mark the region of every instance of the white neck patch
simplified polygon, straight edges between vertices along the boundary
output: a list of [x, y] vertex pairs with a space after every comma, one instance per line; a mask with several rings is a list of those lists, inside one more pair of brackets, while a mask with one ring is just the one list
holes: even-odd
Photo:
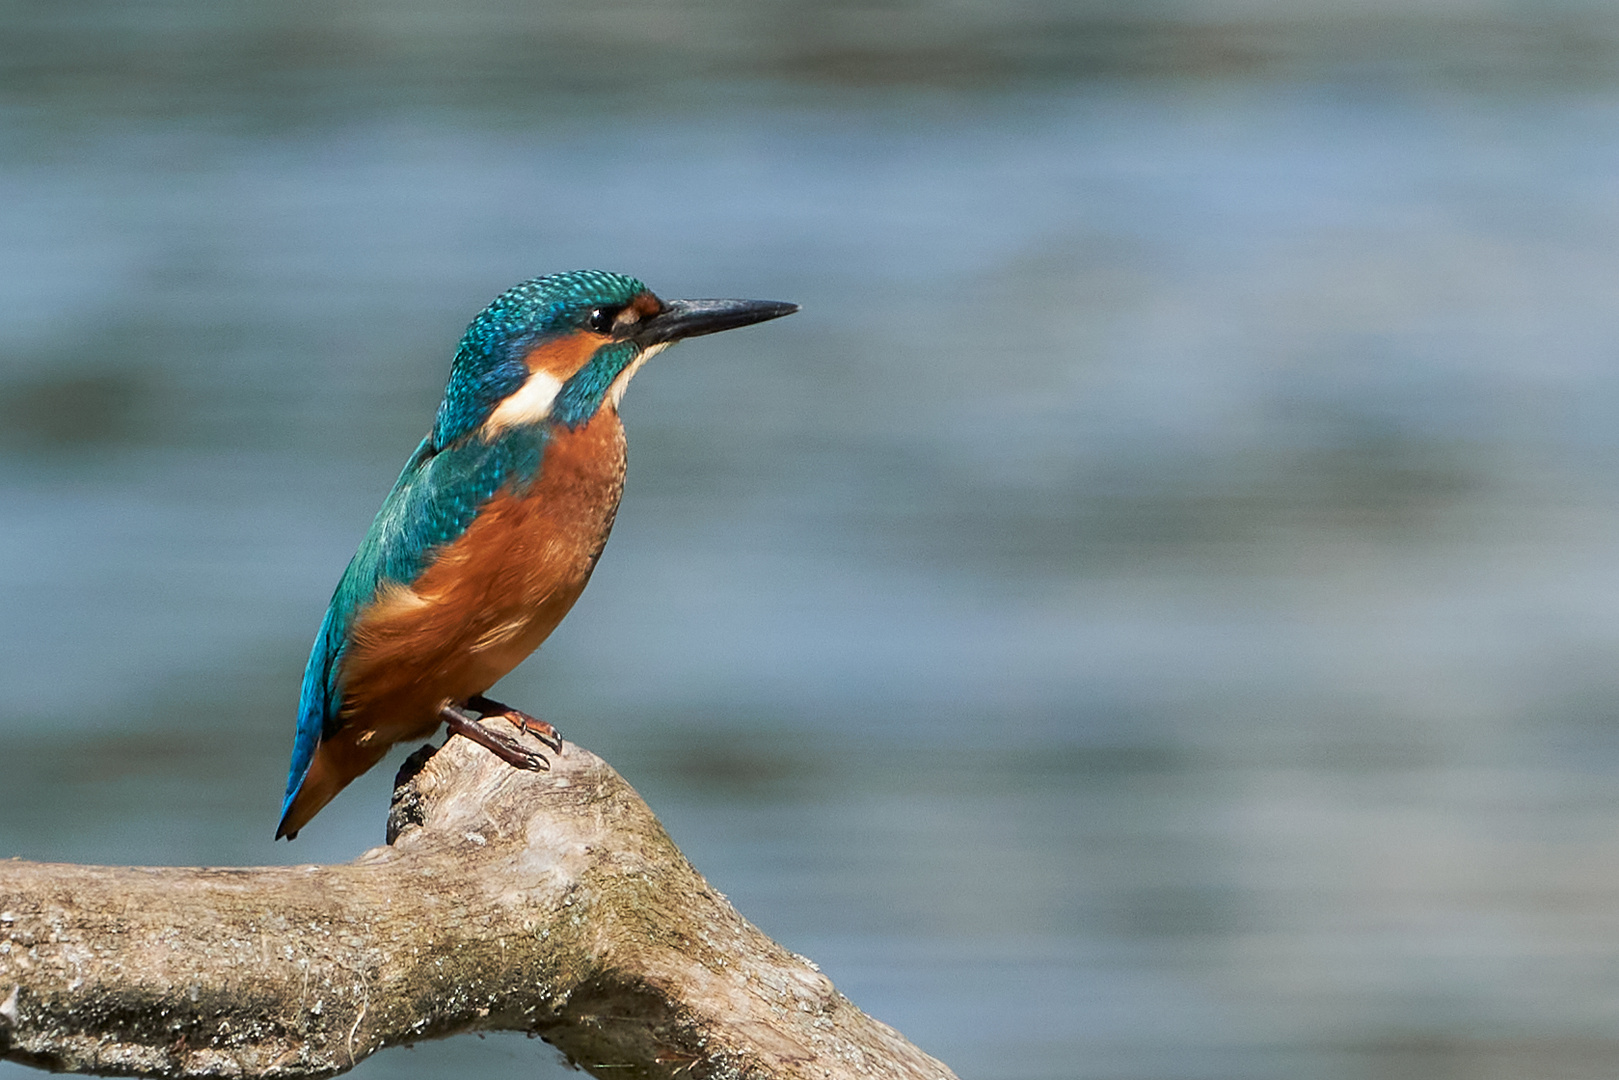
[[510, 428], [537, 423], [548, 415], [563, 382], [555, 376], [544, 371], [533, 371], [518, 390], [503, 400], [484, 423], [481, 430], [487, 440]]

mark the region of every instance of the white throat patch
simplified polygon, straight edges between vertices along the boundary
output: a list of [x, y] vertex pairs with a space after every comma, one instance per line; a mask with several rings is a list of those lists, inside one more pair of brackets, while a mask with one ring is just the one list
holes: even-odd
[[615, 379], [609, 387], [605, 396], [605, 403], [610, 405], [616, 410], [620, 403], [631, 378], [645, 362], [668, 347], [671, 342], [662, 342], [650, 346], [641, 351], [637, 356]]

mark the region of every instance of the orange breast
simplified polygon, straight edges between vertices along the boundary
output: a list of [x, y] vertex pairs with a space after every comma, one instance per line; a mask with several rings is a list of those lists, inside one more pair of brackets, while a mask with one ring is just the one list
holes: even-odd
[[358, 616], [345, 664], [344, 729], [372, 733], [364, 742], [379, 744], [377, 754], [396, 741], [427, 736], [437, 725], [441, 706], [485, 691], [531, 653], [553, 631], [584, 589], [610, 532], [622, 490], [625, 462], [624, 432], [614, 409], [604, 409], [577, 431], [559, 430], [547, 445], [541, 473], [527, 493], [498, 493], [461, 537], [445, 548], [411, 587], [391, 586]]

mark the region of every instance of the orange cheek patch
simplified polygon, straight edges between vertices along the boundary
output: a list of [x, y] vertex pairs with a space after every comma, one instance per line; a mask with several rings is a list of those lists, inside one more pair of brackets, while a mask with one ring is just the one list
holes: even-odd
[[525, 357], [525, 363], [531, 372], [545, 372], [560, 381], [565, 381], [585, 365], [599, 348], [610, 342], [610, 338], [604, 335], [583, 331], [546, 340], [530, 351]]

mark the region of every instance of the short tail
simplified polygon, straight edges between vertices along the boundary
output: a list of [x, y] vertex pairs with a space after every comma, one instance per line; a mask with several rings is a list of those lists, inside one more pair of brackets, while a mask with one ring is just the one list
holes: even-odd
[[318, 744], [299, 785], [288, 796], [276, 838], [294, 839], [301, 828], [353, 780], [379, 763], [394, 743], [390, 738], [375, 738], [376, 732], [368, 731], [356, 724], [343, 728]]
[[300, 829], [328, 803], [348, 781], [338, 781], [330, 767], [329, 754], [323, 753], [327, 744], [322, 744], [316, 751], [299, 785], [289, 793], [285, 802], [283, 815], [277, 828], [276, 839], [295, 839]]

